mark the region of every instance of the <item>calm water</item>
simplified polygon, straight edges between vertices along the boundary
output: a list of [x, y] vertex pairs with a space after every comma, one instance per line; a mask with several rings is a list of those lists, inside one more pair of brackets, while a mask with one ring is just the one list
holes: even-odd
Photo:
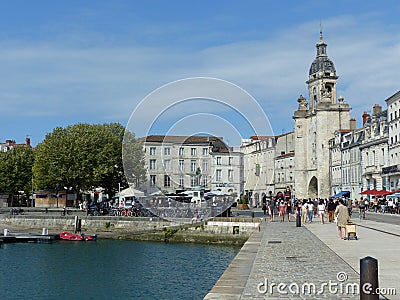
[[209, 291], [238, 252], [239, 247], [180, 244], [171, 244], [129, 241], [99, 240], [95, 242], [78, 242], [58, 241], [51, 244], [3, 244], [0, 248], [0, 299], [202, 299]]

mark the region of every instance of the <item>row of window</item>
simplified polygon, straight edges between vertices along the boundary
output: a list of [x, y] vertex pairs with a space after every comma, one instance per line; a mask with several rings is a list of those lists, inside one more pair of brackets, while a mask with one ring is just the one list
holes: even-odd
[[[171, 160], [164, 160], [163, 162], [164, 170], [167, 171], [171, 171]], [[197, 170], [197, 161], [195, 160], [191, 160], [190, 163], [190, 171], [192, 172], [196, 172]], [[203, 160], [202, 163], [202, 172], [208, 172], [209, 168], [209, 161], [207, 160]], [[156, 164], [157, 160], [155, 159], [150, 159], [149, 162], [149, 169], [152, 170], [156, 170]], [[185, 170], [185, 161], [183, 160], [179, 160], [179, 171], [184, 172]]]
[[[198, 182], [199, 178], [198, 176], [194, 175], [190, 176], [190, 186], [192, 187], [197, 186], [200, 184], [205, 187], [207, 187], [209, 182], [208, 178], [206, 177], [201, 178], [201, 182]], [[164, 177], [164, 187], [171, 187], [171, 179], [170, 175], [163, 175]], [[220, 182], [222, 181], [222, 170], [217, 169], [216, 172], [215, 177], [216, 175], [215, 181]], [[179, 187], [185, 187], [185, 175], [179, 175], [179, 184], [178, 182]], [[150, 186], [156, 186], [156, 183], [157, 175], [150, 175]], [[234, 174], [233, 170], [228, 170], [228, 177], [227, 177], [229, 182], [233, 182], [234, 180]]]
[[[163, 147], [165, 148], [160, 148], [164, 150], [163, 151], [164, 155], [168, 156], [171, 155], [171, 148], [169, 147]], [[150, 147], [149, 150], [149, 155], [154, 156], [156, 155], [157, 148], [155, 147]], [[197, 148], [190, 148], [190, 155], [193, 156], [197, 156]], [[184, 156], [185, 154], [185, 149], [184, 147], [180, 147], [179, 150], [179, 156]], [[202, 148], [202, 155], [205, 156], [209, 154], [209, 148]]]

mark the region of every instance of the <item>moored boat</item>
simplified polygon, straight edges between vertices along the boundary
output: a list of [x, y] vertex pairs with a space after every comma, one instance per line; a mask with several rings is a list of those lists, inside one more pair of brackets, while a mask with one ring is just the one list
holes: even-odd
[[60, 232], [60, 239], [64, 240], [73, 241], [92, 241], [96, 239], [96, 235], [86, 235], [82, 233], [83, 234], [76, 234], [68, 232]]

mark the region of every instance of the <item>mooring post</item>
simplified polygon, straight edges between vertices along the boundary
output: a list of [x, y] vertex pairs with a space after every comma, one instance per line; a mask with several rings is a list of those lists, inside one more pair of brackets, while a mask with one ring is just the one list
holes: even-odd
[[378, 261], [374, 258], [369, 256], [364, 258], [360, 259], [360, 300], [379, 300], [379, 294], [375, 293], [379, 286], [378, 279]]
[[78, 230], [78, 223], [79, 217], [77, 216], [75, 216], [75, 219], [74, 232], [76, 234]]
[[301, 217], [299, 213], [297, 213], [296, 216], [296, 227], [301, 227]]

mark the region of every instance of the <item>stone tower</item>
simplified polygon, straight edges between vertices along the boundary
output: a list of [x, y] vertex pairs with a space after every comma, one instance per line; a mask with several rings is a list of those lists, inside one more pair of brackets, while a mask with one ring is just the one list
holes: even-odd
[[309, 100], [305, 99], [301, 94], [297, 101], [299, 104], [298, 108], [294, 113], [295, 153], [295, 176], [294, 193], [296, 197], [301, 198], [328, 198], [331, 193], [329, 173], [329, 140], [334, 137], [335, 130], [350, 130], [350, 109], [349, 105], [344, 103], [344, 99], [340, 96], [337, 100], [337, 90], [336, 86], [338, 77], [333, 62], [328, 58], [326, 49], [327, 45], [323, 39], [322, 30], [320, 33], [320, 39], [316, 45], [317, 51], [316, 57], [312, 63], [309, 72], [309, 78], [307, 82], [309, 94]]

